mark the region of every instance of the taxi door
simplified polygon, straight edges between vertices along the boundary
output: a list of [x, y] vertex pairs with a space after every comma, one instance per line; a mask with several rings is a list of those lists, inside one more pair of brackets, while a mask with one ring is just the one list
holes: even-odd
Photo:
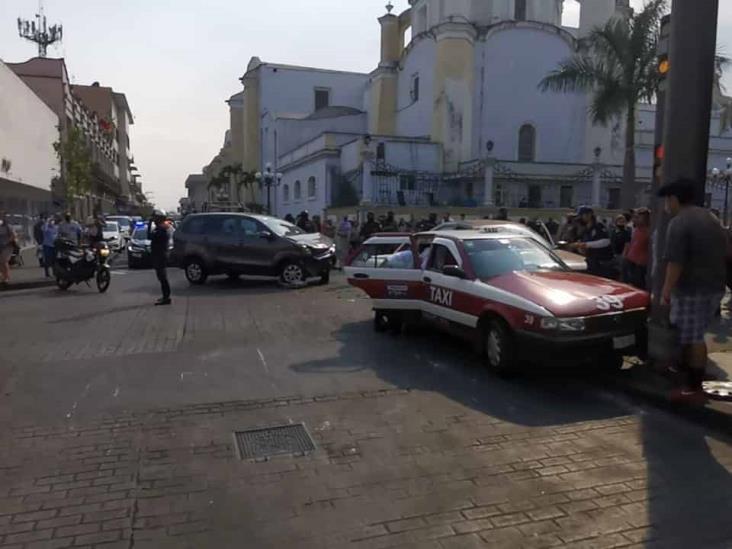
[[478, 317], [475, 310], [476, 300], [471, 294], [473, 281], [444, 274], [444, 268], [448, 266], [464, 268], [460, 254], [454, 241], [442, 238], [437, 238], [433, 241], [430, 255], [424, 267], [422, 280], [424, 284], [423, 316], [449, 330], [459, 329], [464, 327], [473, 328], [477, 327]]
[[357, 267], [350, 266], [343, 268], [349, 284], [364, 291], [372, 299], [373, 309], [387, 311], [421, 311], [423, 293], [422, 272], [415, 257], [412, 246], [406, 250], [385, 256], [374, 255], [363, 259]]

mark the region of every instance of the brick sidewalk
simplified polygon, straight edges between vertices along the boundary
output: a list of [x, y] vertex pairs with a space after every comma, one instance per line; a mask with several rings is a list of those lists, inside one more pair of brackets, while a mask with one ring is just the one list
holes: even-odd
[[[89, 423], [22, 427], [4, 431], [0, 457], [0, 547], [33, 549], [42, 547], [167, 548], [353, 547], [361, 549], [396, 547], [447, 549], [462, 547], [729, 547], [732, 531], [728, 510], [732, 507], [732, 445], [698, 428], [661, 415], [627, 415], [574, 423], [530, 426], [519, 425], [490, 416], [485, 411], [428, 391], [388, 390], [307, 398], [287, 398], [197, 405], [112, 417]], [[259, 462], [239, 462], [234, 447], [233, 430], [304, 421], [316, 441], [317, 449], [311, 456]]]

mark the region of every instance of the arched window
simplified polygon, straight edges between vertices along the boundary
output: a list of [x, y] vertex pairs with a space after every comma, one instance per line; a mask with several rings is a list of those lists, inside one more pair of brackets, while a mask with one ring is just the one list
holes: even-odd
[[294, 200], [299, 200], [302, 198], [301, 189], [301, 183], [298, 179], [294, 184]]
[[289, 202], [290, 198], [290, 188], [288, 184], [283, 185], [283, 201], [285, 202]]
[[312, 199], [316, 197], [316, 178], [311, 176], [308, 180], [308, 199]]
[[531, 162], [535, 161], [535, 151], [536, 131], [533, 125], [529, 124], [526, 124], [521, 127], [519, 132], [518, 155], [518, 161], [523, 162]]
[[527, 18], [527, 0], [515, 0], [515, 20], [521, 21], [525, 21]]

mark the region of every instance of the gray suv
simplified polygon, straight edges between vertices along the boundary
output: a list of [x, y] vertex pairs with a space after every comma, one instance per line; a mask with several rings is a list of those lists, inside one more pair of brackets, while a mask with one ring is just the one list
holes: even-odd
[[320, 234], [308, 234], [289, 222], [272, 217], [251, 214], [229, 213], [205, 213], [189, 215], [182, 222], [174, 234], [173, 256], [175, 261], [185, 272], [186, 277], [191, 284], [203, 284], [209, 275], [226, 274], [233, 278], [239, 275], [250, 275], [279, 277], [282, 282], [291, 285], [303, 284], [311, 277], [319, 277], [322, 284], [328, 283], [335, 252], [335, 248], [332, 241]]

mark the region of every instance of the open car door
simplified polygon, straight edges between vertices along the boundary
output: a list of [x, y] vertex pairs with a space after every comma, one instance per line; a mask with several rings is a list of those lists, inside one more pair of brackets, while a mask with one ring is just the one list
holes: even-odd
[[385, 311], [421, 311], [423, 292], [422, 272], [413, 247], [409, 247], [401, 251], [384, 256], [375, 255], [358, 261], [360, 266], [348, 266], [344, 268], [349, 284], [364, 291], [372, 300], [374, 309]]

